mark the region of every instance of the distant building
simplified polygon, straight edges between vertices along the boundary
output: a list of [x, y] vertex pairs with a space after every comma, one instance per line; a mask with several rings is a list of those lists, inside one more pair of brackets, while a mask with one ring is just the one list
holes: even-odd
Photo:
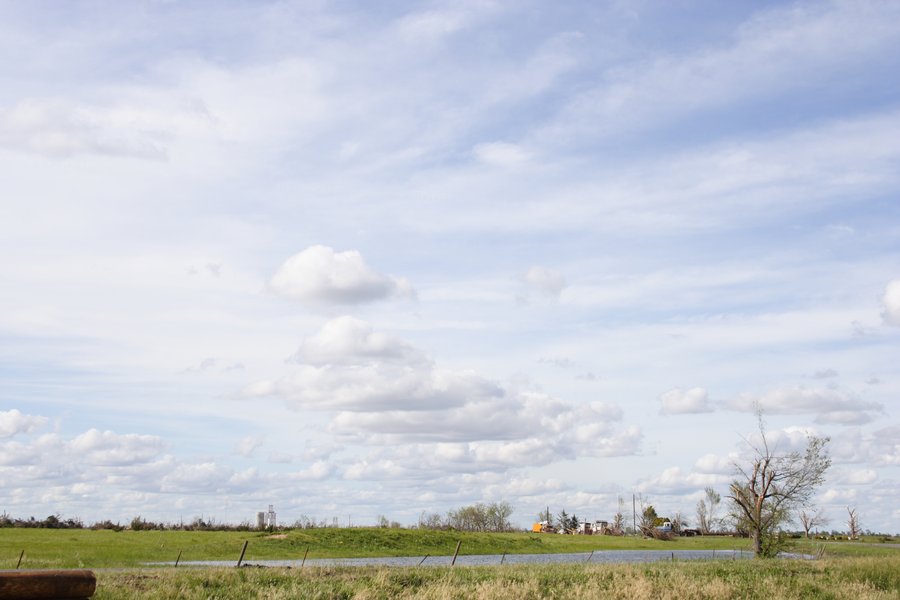
[[274, 509], [274, 505], [268, 505], [268, 512], [257, 512], [257, 529], [276, 528], [277, 523], [276, 514]]

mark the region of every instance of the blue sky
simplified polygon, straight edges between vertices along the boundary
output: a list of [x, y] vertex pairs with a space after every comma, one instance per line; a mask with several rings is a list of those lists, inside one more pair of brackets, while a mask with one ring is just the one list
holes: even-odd
[[286, 523], [306, 516], [374, 524], [379, 514], [404, 523], [473, 502], [510, 501], [524, 526], [546, 505], [587, 518], [610, 518], [619, 499], [639, 492], [663, 514], [684, 513], [690, 522], [706, 485], [724, 493], [755, 425], [752, 405], [762, 405], [770, 433], [783, 449], [801, 446], [807, 433], [830, 436], [834, 466], [814, 502], [843, 530], [847, 506], [857, 507], [863, 528], [895, 532], [899, 498], [900, 172], [900, 8], [891, 2], [571, 2], [491, 2], [314, 2], [0, 2], [0, 252], [0, 509], [17, 516], [61, 514], [87, 520], [208, 516], [238, 523], [273, 503]]

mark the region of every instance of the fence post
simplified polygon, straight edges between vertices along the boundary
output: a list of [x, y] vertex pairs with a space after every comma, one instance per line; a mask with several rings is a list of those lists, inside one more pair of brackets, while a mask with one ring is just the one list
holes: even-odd
[[179, 550], [179, 552], [175, 562], [175, 565], [173, 566], [177, 567], [180, 561], [180, 559], [182, 555], [182, 550]]
[[428, 554], [426, 554], [423, 558], [418, 564], [418, 566], [421, 566], [430, 555]]
[[308, 545], [305, 551], [303, 559], [302, 558], [301, 568], [305, 565], [305, 561], [306, 561], [309, 550], [309, 546]]
[[17, 562], [16, 569], [17, 570], [18, 570], [22, 561], [25, 552], [24, 548], [21, 552]]
[[461, 544], [461, 540], [457, 543], [456, 547], [451, 564], [451, 566], [454, 566], [460, 549]]
[[589, 556], [585, 562], [588, 563], [591, 561], [594, 551], [595, 550], [592, 550]]
[[236, 566], [239, 567], [241, 566], [248, 544], [248, 540], [245, 540], [239, 559]]

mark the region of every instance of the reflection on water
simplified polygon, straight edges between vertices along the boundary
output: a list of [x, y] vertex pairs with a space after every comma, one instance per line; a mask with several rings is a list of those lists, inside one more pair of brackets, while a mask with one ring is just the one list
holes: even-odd
[[[672, 560], [734, 560], [752, 557], [752, 553], [739, 550], [635, 550], [631, 551], [613, 550], [606, 550], [589, 553], [478, 555], [459, 555], [455, 564], [462, 566], [487, 566], [503, 564], [600, 563], [639, 563]], [[322, 559], [306, 559], [305, 566], [313, 567], [342, 566], [376, 566], [407, 567], [420, 565], [427, 566], [449, 566], [452, 560], [451, 556], [420, 556], [416, 557], [385, 557]], [[246, 560], [243, 564], [247, 566], [286, 567], [299, 567], [304, 563], [300, 560]], [[192, 566], [234, 566], [236, 561], [181, 561], [179, 565]], [[161, 565], [170, 565], [175, 563], [153, 563]]]

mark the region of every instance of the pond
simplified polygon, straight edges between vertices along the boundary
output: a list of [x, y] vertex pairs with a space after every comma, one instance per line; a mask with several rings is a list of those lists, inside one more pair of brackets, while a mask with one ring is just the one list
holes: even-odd
[[[488, 566], [504, 564], [602, 563], [641, 563], [661, 561], [706, 560], [733, 560], [751, 558], [753, 553], [740, 550], [605, 550], [588, 553], [534, 554], [479, 555], [461, 555], [457, 557], [456, 564], [462, 566]], [[427, 566], [450, 566], [453, 556], [339, 558], [296, 560], [244, 560], [243, 566], [284, 567], [299, 567], [303, 565], [313, 567], [340, 566], [387, 566], [394, 567]], [[191, 566], [234, 566], [237, 561], [182, 561], [178, 565]], [[174, 565], [169, 563], [152, 563], [158, 565]]]

